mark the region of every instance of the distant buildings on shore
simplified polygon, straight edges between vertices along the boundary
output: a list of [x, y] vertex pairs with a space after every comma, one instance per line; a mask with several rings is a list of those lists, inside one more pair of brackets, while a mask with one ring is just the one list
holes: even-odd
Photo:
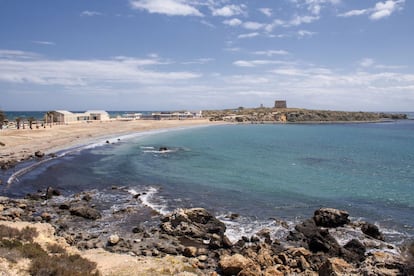
[[[61, 110], [56, 110], [54, 111], [50, 111], [45, 114], [44, 120], [46, 124], [50, 123], [59, 124], [64, 124], [78, 122], [107, 121], [112, 119], [106, 111], [98, 110], [87, 111], [83, 113], [74, 113], [69, 111]], [[126, 121], [135, 120], [178, 120], [187, 119], [202, 118], [202, 111], [196, 112], [182, 111], [180, 112], [154, 112], [150, 114], [134, 113], [126, 113], [121, 115], [113, 119], [116, 120]]]
[[52, 123], [63, 124], [76, 122], [89, 121], [107, 121], [111, 119], [109, 115], [106, 111], [98, 110], [93, 110], [87, 111], [83, 113], [74, 113], [69, 111], [61, 110], [57, 110], [53, 111], [46, 112], [44, 119], [45, 123]]

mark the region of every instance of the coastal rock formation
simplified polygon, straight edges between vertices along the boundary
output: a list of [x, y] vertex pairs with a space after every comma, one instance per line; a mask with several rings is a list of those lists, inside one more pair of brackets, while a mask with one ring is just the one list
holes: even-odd
[[316, 225], [319, 226], [333, 228], [337, 227], [342, 226], [350, 222], [351, 221], [347, 218], [349, 217], [349, 213], [343, 210], [339, 210], [331, 208], [321, 208], [315, 211], [313, 219], [314, 219]]
[[366, 223], [363, 223], [361, 227], [361, 231], [365, 234], [375, 239], [376, 239], [384, 241], [384, 237], [377, 226], [373, 224], [365, 222]]
[[250, 122], [253, 123], [276, 122], [284, 123], [288, 122], [292, 123], [311, 122], [361, 122], [387, 120], [396, 120], [407, 119], [407, 115], [405, 114], [380, 113], [370, 112], [349, 112], [341, 111], [319, 110], [312, 110], [293, 108], [284, 108], [280, 109], [274, 108], [245, 108], [222, 110], [211, 110], [203, 111], [203, 116], [209, 118], [213, 121], [228, 121], [240, 123]]
[[207, 245], [211, 248], [218, 248], [231, 245], [229, 240], [225, 237], [224, 233], [226, 229], [224, 223], [219, 220], [202, 208], [195, 208], [191, 209], [180, 209], [162, 218], [162, 222], [160, 228], [166, 233], [170, 235], [182, 237], [183, 240], [187, 240], [185, 243], [200, 247], [204, 247]]
[[[411, 255], [398, 254], [398, 249], [362, 233], [361, 227], [370, 232], [377, 233], [370, 225], [358, 224], [350, 222], [346, 211], [327, 208], [316, 210], [314, 216], [296, 225], [289, 233], [287, 237], [280, 240], [274, 237], [268, 229], [263, 229], [249, 237], [244, 237], [232, 244], [225, 235], [226, 225], [203, 208], [179, 209], [165, 216], [150, 214], [155, 222], [149, 226], [146, 218], [141, 224], [132, 225], [126, 230], [107, 220], [101, 224], [107, 217], [107, 212], [94, 206], [97, 197], [91, 192], [85, 192], [64, 199], [60, 198], [16, 199], [0, 197], [0, 220], [13, 222], [24, 221], [49, 223], [53, 225], [57, 234], [65, 239], [67, 243], [81, 250], [101, 248], [114, 253], [128, 254], [128, 256], [153, 257], [162, 258], [168, 256], [180, 256], [195, 270], [197, 275], [345, 275], [409, 275], [410, 267]], [[351, 239], [343, 245], [335, 237], [335, 233], [350, 227], [354, 231], [359, 231], [361, 237]], [[128, 212], [113, 211], [108, 217], [114, 217], [112, 222], [121, 219], [125, 221], [136, 221], [137, 217], [130, 219], [128, 215], [136, 215], [133, 205], [129, 205]], [[129, 193], [130, 204], [138, 201]], [[381, 243], [386, 245], [386, 250], [381, 250]], [[414, 252], [413, 245], [406, 252]], [[40, 191], [39, 194], [44, 196], [47, 191]], [[121, 193], [124, 188], [118, 188], [117, 192]], [[142, 208], [138, 212], [145, 212]], [[389, 252], [394, 248], [394, 253]]]

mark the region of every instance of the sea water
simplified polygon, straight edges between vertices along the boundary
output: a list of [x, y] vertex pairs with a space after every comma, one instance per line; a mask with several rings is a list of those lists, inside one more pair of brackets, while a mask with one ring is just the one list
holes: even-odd
[[[317, 208], [330, 207], [348, 210], [352, 219], [360, 219], [378, 224], [386, 232], [388, 240], [399, 242], [414, 236], [414, 120], [369, 124], [255, 124], [209, 126], [167, 131], [159, 131], [111, 140], [113, 143], [75, 150], [29, 170], [2, 188], [1, 194], [18, 197], [52, 185], [68, 195], [85, 190], [95, 189], [111, 193], [110, 187], [115, 185], [126, 187], [132, 194], [145, 191], [144, 203], [162, 213], [166, 213], [177, 208], [204, 207], [226, 221], [232, 235], [251, 234], [261, 227], [276, 226], [276, 221], [284, 220], [290, 225], [310, 217]], [[226, 219], [226, 215], [237, 213], [239, 217], [235, 222]], [[159, 151], [162, 146], [168, 150]]]

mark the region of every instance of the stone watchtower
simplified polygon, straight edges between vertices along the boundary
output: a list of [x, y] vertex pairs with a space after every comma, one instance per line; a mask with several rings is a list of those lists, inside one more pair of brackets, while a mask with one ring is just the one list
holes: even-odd
[[276, 100], [275, 103], [274, 107], [278, 109], [287, 108], [287, 105], [286, 100]]

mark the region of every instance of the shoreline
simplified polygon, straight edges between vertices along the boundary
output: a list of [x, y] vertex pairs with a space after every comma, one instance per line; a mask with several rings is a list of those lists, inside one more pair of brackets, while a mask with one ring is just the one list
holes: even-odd
[[106, 140], [151, 131], [186, 127], [216, 125], [226, 123], [224, 122], [212, 122], [207, 119], [195, 119], [193, 120], [169, 120], [151, 121], [147, 120], [125, 121], [116, 121], [85, 123], [78, 123], [62, 125], [56, 125], [40, 129], [6, 130], [0, 131], [0, 167], [6, 170], [23, 161], [29, 160], [33, 157], [41, 157], [45, 155], [50, 155], [65, 150], [84, 146], [95, 143], [101, 140]]

